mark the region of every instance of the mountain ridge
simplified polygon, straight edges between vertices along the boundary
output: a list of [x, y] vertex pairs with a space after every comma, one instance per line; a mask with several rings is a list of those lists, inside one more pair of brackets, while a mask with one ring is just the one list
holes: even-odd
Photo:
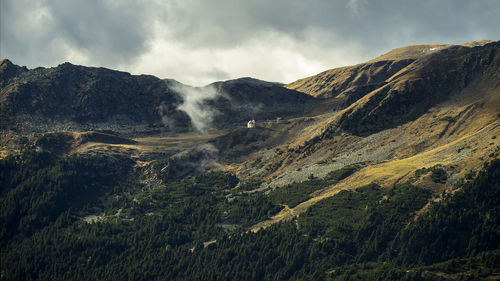
[[[443, 44], [434, 44], [414, 45], [398, 48], [390, 51], [364, 63], [336, 68], [324, 71], [318, 74], [303, 78], [286, 85], [287, 88], [298, 90], [316, 97], [321, 97], [325, 98], [337, 96], [345, 92], [346, 96], [350, 91], [355, 91], [357, 87], [367, 87], [373, 84], [378, 84], [387, 79], [416, 60], [430, 55], [438, 51], [455, 46], [475, 47], [480, 46], [495, 42], [490, 40], [480, 40], [461, 45]], [[372, 83], [365, 78], [369, 77], [373, 78], [373, 73], [377, 73], [381, 78], [377, 79], [377, 83]], [[315, 86], [315, 83], [321, 83], [322, 85]]]
[[[312, 79], [301, 79], [303, 93], [288, 86], [247, 77], [213, 83], [204, 87], [192, 87], [173, 80], [66, 64], [54, 68], [29, 70], [3, 60], [1, 65], [0, 116], [5, 124], [0, 130], [0, 238], [1, 278], [8, 280], [50, 279], [55, 280], [234, 280], [496, 280], [500, 275], [499, 215], [500, 135], [500, 42], [480, 41], [461, 46], [441, 44], [399, 48], [366, 63], [325, 72]], [[248, 129], [246, 122], [255, 116], [256, 126]], [[73, 120], [71, 114], [81, 114], [82, 120]]]
[[[0, 116], [2, 116], [2, 129], [19, 127], [25, 131], [49, 131], [64, 128], [71, 130], [97, 129], [89, 124], [101, 124], [98, 129], [109, 129], [118, 130], [122, 127], [132, 126], [127, 131], [143, 131], [152, 130], [168, 132], [182, 132], [194, 130], [198, 123], [205, 122], [203, 127], [218, 126], [246, 122], [254, 116], [262, 114], [262, 119], [294, 115], [306, 108], [313, 103], [314, 99], [302, 93], [283, 88], [282, 84], [247, 78], [216, 82], [204, 87], [192, 87], [171, 79], [162, 79], [149, 75], [134, 75], [124, 72], [102, 68], [78, 66], [67, 63], [51, 68], [37, 68], [30, 70], [24, 67], [20, 67], [7, 60], [3, 60], [0, 66], [2, 85], [0, 96]], [[35, 116], [42, 121], [33, 120]]]
[[[465, 87], [471, 80], [480, 78], [495, 81], [498, 77], [499, 60], [498, 55], [499, 42], [490, 42], [483, 45], [473, 47], [451, 46], [438, 50], [414, 60], [404, 61], [402, 67], [396, 71], [387, 71], [384, 76], [384, 80], [374, 84], [366, 83], [360, 86], [345, 86], [345, 82], [335, 82], [333, 83], [347, 89], [329, 98], [337, 98], [344, 104], [345, 112], [337, 123], [338, 129], [360, 134], [368, 134], [406, 122], [417, 117], [431, 106], [445, 100], [450, 93]], [[344, 68], [356, 72], [350, 73], [347, 80], [360, 78], [356, 71], [361, 67], [369, 67], [381, 63], [388, 64], [383, 60], [373, 63]], [[329, 71], [305, 79], [314, 87], [314, 83], [323, 86], [320, 82]], [[302, 80], [298, 80], [299, 85], [295, 82], [286, 86], [300, 91], [300, 84], [307, 83]], [[398, 99], [394, 104], [390, 104], [393, 99]], [[343, 69], [335, 69], [331, 71], [337, 72]], [[322, 96], [323, 89], [317, 95]], [[384, 71], [384, 68], [376, 70]], [[441, 85], [446, 82], [449, 85]], [[412, 109], [408, 106], [416, 107]], [[383, 120], [384, 115], [387, 119]]]

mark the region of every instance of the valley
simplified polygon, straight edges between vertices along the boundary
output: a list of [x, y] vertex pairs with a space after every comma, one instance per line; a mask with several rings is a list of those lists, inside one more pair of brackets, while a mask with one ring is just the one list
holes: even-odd
[[[497, 280], [500, 276], [499, 214], [500, 166], [500, 42], [484, 41], [460, 45], [438, 44], [399, 48], [363, 64], [333, 69], [286, 85], [247, 78], [217, 82], [205, 87], [192, 87], [146, 75], [134, 76], [124, 72], [64, 64], [57, 67], [29, 70], [4, 59], [0, 66], [2, 87], [0, 93], [0, 167], [2, 280], [131, 280], [363, 280]], [[255, 117], [256, 128], [247, 128], [246, 122]]]

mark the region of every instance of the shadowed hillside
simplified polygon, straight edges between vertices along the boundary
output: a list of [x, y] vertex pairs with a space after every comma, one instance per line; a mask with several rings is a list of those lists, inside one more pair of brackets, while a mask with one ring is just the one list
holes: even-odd
[[[170, 79], [67, 64], [52, 68], [26, 69], [3, 59], [0, 65], [0, 208], [0, 280], [498, 280], [500, 276], [500, 215], [499, 210], [500, 140], [500, 42], [478, 41], [460, 45], [437, 44], [402, 47], [362, 64], [329, 70], [287, 85], [246, 78], [217, 82], [204, 87], [191, 87]], [[247, 129], [246, 122], [255, 116], [256, 126]]]
[[296, 116], [311, 108], [314, 103], [314, 98], [299, 92], [284, 88], [281, 84], [246, 78], [214, 83], [206, 87], [198, 88], [188, 86], [171, 79], [162, 80], [150, 75], [137, 75], [101, 68], [78, 66], [66, 63], [53, 68], [38, 68], [30, 70], [14, 65], [8, 60], [3, 60], [0, 65], [1, 88], [0, 97], [0, 112], [2, 129], [20, 130], [26, 133], [65, 130], [77, 131], [99, 129], [108, 129], [134, 134], [134, 132], [185, 132], [201, 128], [220, 127], [246, 122], [254, 116], [260, 120], [281, 117]]
[[205, 103], [218, 112], [214, 120], [216, 124], [224, 124], [229, 122], [228, 117], [233, 123], [249, 121], [253, 116], [259, 121], [281, 117], [299, 116], [308, 111], [315, 103], [315, 98], [296, 91], [285, 88], [282, 84], [263, 81], [251, 78], [242, 78], [214, 83], [206, 87], [212, 87], [220, 94]]
[[[190, 125], [188, 116], [176, 108], [182, 101], [181, 96], [168, 88], [165, 82], [155, 77], [146, 75], [134, 76], [127, 73], [101, 68], [92, 68], [74, 65], [66, 63], [53, 68], [38, 68], [30, 70], [23, 68], [17, 68], [9, 60], [3, 60], [1, 76], [9, 77], [8, 82], [2, 88], [0, 96], [0, 114], [10, 117], [5, 120], [3, 126], [11, 127], [20, 126], [24, 116], [27, 123], [32, 122], [36, 125], [43, 126], [43, 121], [48, 120], [62, 123], [69, 122], [83, 125], [101, 123], [115, 123], [124, 125], [161, 123], [163, 114], [167, 116], [172, 120], [170, 130], [188, 130]], [[14, 71], [10, 69], [21, 69], [24, 71]]]
[[500, 75], [499, 71], [500, 65], [499, 42], [475, 44], [468, 44], [474, 47], [446, 45], [424, 45], [412, 46], [394, 50], [367, 63], [354, 66], [330, 70], [311, 77], [302, 79], [288, 85], [288, 88], [299, 90], [314, 96], [339, 99], [347, 107], [339, 116], [338, 120], [333, 123], [327, 134], [337, 133], [343, 131], [355, 134], [366, 135], [399, 125], [417, 118], [433, 106], [448, 99], [451, 95], [463, 89], [476, 80], [483, 80], [494, 85], [498, 83]]

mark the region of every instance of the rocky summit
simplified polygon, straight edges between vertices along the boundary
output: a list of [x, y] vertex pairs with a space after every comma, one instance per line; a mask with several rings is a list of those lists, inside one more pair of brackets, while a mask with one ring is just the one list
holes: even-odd
[[215, 82], [203, 87], [192, 87], [170, 79], [65, 63], [56, 67], [28, 69], [5, 59], [0, 62], [0, 230], [1, 280], [499, 280], [500, 269], [500, 42], [483, 40], [460, 45], [436, 44], [401, 47], [361, 64], [332, 69], [287, 85], [247, 78]]

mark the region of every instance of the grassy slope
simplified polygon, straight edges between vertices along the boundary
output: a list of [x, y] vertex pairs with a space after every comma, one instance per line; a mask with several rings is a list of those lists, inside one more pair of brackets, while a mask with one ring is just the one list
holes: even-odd
[[[489, 81], [477, 81], [467, 88], [454, 94], [450, 100], [436, 106], [416, 120], [390, 130], [369, 144], [368, 150], [382, 149], [386, 147], [391, 147], [386, 159], [375, 159], [363, 169], [342, 181], [332, 185], [315, 196], [293, 208], [286, 208], [269, 220], [257, 224], [253, 229], [254, 231], [280, 221], [290, 219], [297, 216], [319, 201], [332, 196], [345, 189], [354, 189], [375, 182], [385, 186], [391, 186], [398, 182], [403, 182], [411, 178], [413, 171], [425, 167], [429, 167], [440, 164], [445, 166], [449, 174], [455, 177], [462, 177], [470, 171], [477, 171], [486, 160], [499, 151], [500, 123], [499, 117], [500, 109], [500, 89]], [[295, 167], [299, 166], [303, 172], [303, 178], [307, 177], [311, 171], [316, 171], [321, 167], [316, 164], [318, 158], [328, 159], [327, 154], [331, 159], [346, 160], [332, 152], [332, 146], [341, 144], [338, 150], [348, 149], [349, 143], [343, 143], [341, 139], [349, 136], [339, 136], [340, 140], [335, 144], [330, 141], [325, 141], [316, 145], [312, 154], [295, 162], [290, 167], [284, 166], [278, 171], [283, 178], [296, 172]], [[298, 139], [297, 143], [301, 143], [307, 135], [311, 139], [311, 130], [318, 130], [318, 124], [322, 122], [317, 122], [306, 128]], [[443, 185], [430, 184], [424, 180], [417, 183], [424, 187], [443, 189], [450, 187], [450, 183]], [[397, 140], [404, 140], [401, 144], [395, 147], [390, 146]], [[355, 157], [356, 149], [350, 154]]]

